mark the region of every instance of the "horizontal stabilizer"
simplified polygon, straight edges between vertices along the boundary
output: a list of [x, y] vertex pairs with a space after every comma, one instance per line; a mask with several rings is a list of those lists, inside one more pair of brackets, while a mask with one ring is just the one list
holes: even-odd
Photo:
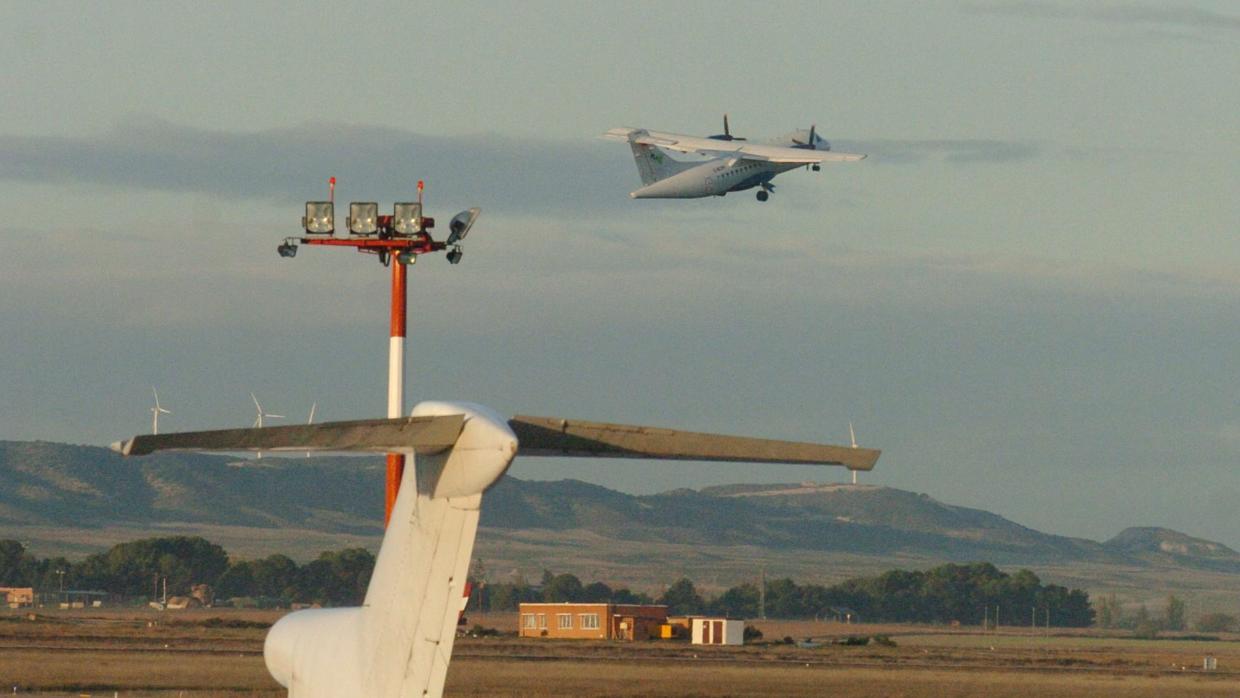
[[557, 456], [626, 458], [823, 465], [840, 465], [852, 470], [872, 470], [881, 452], [875, 449], [870, 449], [690, 432], [648, 427], [518, 415], [507, 422], [519, 441], [518, 456]]
[[135, 436], [127, 441], [114, 443], [112, 448], [124, 455], [143, 455], [163, 450], [218, 451], [345, 451], [382, 452], [411, 450], [419, 454], [436, 453], [451, 447], [456, 441], [464, 425], [464, 415], [447, 415], [384, 419], [347, 421], [259, 428], [245, 428]]

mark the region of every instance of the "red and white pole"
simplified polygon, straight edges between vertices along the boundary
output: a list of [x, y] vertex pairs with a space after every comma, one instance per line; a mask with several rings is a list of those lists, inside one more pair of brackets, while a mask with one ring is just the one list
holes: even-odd
[[[403, 396], [404, 368], [404, 345], [406, 333], [406, 300], [407, 296], [406, 267], [393, 256], [391, 260], [392, 276], [392, 291], [388, 399], [387, 417], [392, 418], [404, 417]], [[387, 456], [385, 497], [385, 527], [390, 517], [400, 486], [405, 464], [405, 455], [390, 452]]]

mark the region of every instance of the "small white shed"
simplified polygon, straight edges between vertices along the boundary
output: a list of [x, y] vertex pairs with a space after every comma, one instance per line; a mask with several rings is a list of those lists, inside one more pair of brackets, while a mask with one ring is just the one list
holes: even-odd
[[744, 621], [737, 619], [713, 618], [693, 618], [691, 632], [692, 644], [711, 645], [743, 645]]

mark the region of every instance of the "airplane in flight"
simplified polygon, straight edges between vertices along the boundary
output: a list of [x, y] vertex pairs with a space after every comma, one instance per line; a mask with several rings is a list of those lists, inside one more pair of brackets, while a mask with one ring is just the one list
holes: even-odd
[[[631, 198], [700, 198], [757, 188], [757, 201], [765, 202], [775, 188], [771, 181], [776, 175], [804, 166], [818, 172], [822, 162], [852, 162], [864, 159], [867, 155], [833, 152], [829, 143], [816, 133], [816, 127], [798, 130], [764, 143], [759, 143], [731, 135], [726, 113], [723, 134], [702, 137], [632, 128], [614, 128], [603, 134], [603, 138], [629, 142], [644, 186], [630, 193]], [[672, 158], [668, 150], [704, 158], [689, 161]]]
[[439, 698], [443, 694], [484, 493], [502, 477], [516, 455], [840, 465], [853, 470], [871, 470], [881, 453], [872, 449], [727, 436], [557, 418], [517, 416], [507, 420], [481, 405], [458, 402], [421, 402], [407, 418], [366, 420], [137, 436], [112, 447], [128, 457], [169, 450], [213, 451], [403, 452], [408, 461], [362, 607], [300, 610], [285, 615], [270, 629], [264, 644], [264, 661], [273, 678], [287, 688], [289, 698]]

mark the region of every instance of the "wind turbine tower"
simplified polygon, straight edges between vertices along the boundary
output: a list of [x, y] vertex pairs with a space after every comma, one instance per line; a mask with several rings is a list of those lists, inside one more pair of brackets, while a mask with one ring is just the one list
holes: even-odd
[[154, 386], [152, 386], [155, 401], [154, 405], [150, 410], [153, 416], [152, 430], [152, 434], [158, 434], [158, 421], [160, 413], [167, 414], [172, 414], [169, 410], [165, 409], [160, 405], [157, 392]]
[[[256, 408], [256, 418], [253, 424], [254, 428], [262, 428], [264, 424], [264, 418], [273, 418], [284, 419], [284, 415], [265, 413], [253, 392], [251, 392], [251, 396]], [[263, 453], [258, 450], [256, 457], [261, 459]]]
[[[858, 445], [856, 440], [852, 422], [850, 420], [849, 427], [851, 448], [856, 449]], [[858, 470], [851, 470], [852, 478], [852, 485], [858, 485]]]

